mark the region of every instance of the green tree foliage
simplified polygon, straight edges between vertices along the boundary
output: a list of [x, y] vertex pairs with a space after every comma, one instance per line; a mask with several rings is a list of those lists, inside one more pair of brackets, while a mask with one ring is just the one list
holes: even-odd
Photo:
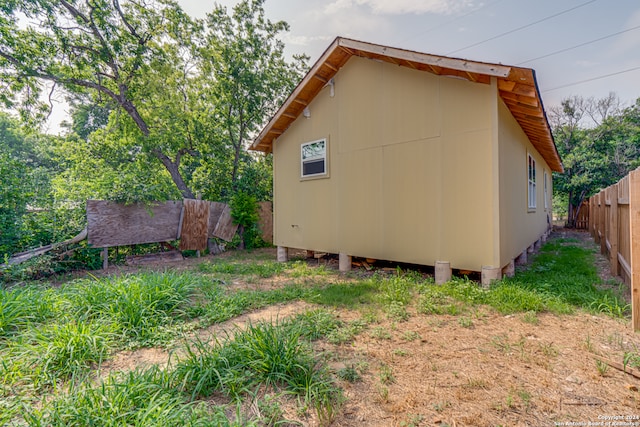
[[146, 105], [147, 83], [153, 70], [159, 67], [178, 69], [183, 63], [172, 64], [177, 59], [173, 52], [189, 50], [182, 47], [183, 41], [190, 41], [195, 25], [172, 0], [150, 0], [145, 2], [96, 0], [12, 0], [0, 6], [0, 79], [6, 87], [1, 100], [9, 107], [21, 106], [23, 113], [36, 117], [47, 110], [39, 104], [39, 95], [44, 88], [43, 81], [51, 82], [71, 93], [88, 94], [95, 99], [105, 98], [116, 105], [125, 113], [120, 117], [129, 119], [141, 136], [144, 150], [161, 162], [184, 197], [193, 197], [180, 172], [181, 157], [188, 152], [188, 146], [179, 145], [185, 141], [173, 140], [169, 151], [167, 146], [158, 143], [160, 138], [152, 127], [154, 123], [153, 109], [140, 109]]
[[[40, 104], [40, 95], [47, 87], [42, 82], [48, 82], [68, 93], [73, 109], [73, 122], [66, 127], [76, 136], [65, 143], [63, 149], [81, 162], [68, 168], [58, 183], [67, 196], [91, 195], [126, 201], [175, 198], [176, 191], [165, 186], [168, 177], [182, 197], [193, 198], [196, 192], [209, 199], [227, 200], [242, 186], [241, 181], [260, 173], [269, 162], [259, 161], [246, 151], [248, 143], [298, 81], [307, 65], [305, 57], [297, 57], [289, 63], [284, 56], [284, 45], [277, 37], [289, 28], [285, 22], [272, 22], [265, 18], [262, 0], [244, 0], [234, 7], [230, 16], [224, 7], [215, 6], [205, 22], [190, 19], [173, 0], [149, 0], [142, 3], [129, 0], [12, 0], [0, 6], [0, 83], [3, 87], [1, 101], [9, 108], [20, 108], [25, 117], [41, 118], [48, 108]], [[110, 191], [105, 187], [108, 182], [115, 183]]]
[[640, 99], [632, 106], [625, 109], [620, 108], [620, 103], [614, 93], [606, 97], [598, 100], [592, 98], [586, 99], [576, 96], [563, 100], [560, 107], [550, 109], [550, 118], [557, 147], [563, 161], [565, 173], [554, 175], [554, 192], [562, 199], [567, 200], [567, 226], [574, 227], [583, 201], [601, 189], [613, 184], [640, 165]]
[[[13, 158], [7, 153], [0, 149], [0, 179], [3, 183], [0, 187], [0, 255], [10, 254], [12, 250], [20, 240], [21, 222], [26, 210], [26, 204], [28, 199], [28, 195], [26, 185], [26, 177], [27, 173], [26, 168], [19, 160]], [[1, 258], [0, 262], [4, 262]]]
[[254, 196], [244, 192], [236, 192], [230, 202], [232, 220], [239, 226], [240, 245], [240, 249], [256, 247], [255, 242], [258, 235], [257, 229], [252, 229], [259, 220], [258, 205]]
[[61, 229], [56, 230], [54, 224], [56, 216], [52, 209], [53, 200], [50, 182], [51, 176], [58, 172], [57, 163], [49, 156], [48, 147], [55, 145], [56, 137], [24, 132], [18, 120], [0, 112], [0, 259], [6, 255], [49, 242]]
[[[258, 160], [246, 150], [250, 140], [273, 114], [298, 82], [307, 66], [307, 56], [296, 56], [291, 63], [285, 59], [283, 43], [278, 38], [281, 33], [288, 30], [288, 24], [282, 21], [272, 22], [266, 18], [263, 8], [264, 0], [243, 0], [235, 6], [230, 15], [225, 7], [217, 6], [207, 17], [207, 29], [204, 46], [200, 49], [203, 78], [214, 83], [210, 93], [217, 130], [215, 134], [220, 143], [203, 164], [204, 169], [216, 174], [216, 194], [212, 197], [226, 200], [236, 191], [252, 191], [246, 187], [260, 185], [255, 180], [270, 163]], [[263, 200], [267, 200], [263, 189], [251, 193]], [[266, 182], [270, 186], [270, 177]]]

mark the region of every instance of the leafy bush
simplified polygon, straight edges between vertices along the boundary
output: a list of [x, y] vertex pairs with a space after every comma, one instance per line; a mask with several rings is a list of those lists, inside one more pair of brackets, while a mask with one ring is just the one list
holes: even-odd
[[243, 192], [237, 192], [230, 201], [231, 213], [234, 223], [239, 225], [240, 249], [250, 249], [265, 245], [262, 241], [257, 224], [259, 218], [258, 209], [258, 205], [255, 197]]

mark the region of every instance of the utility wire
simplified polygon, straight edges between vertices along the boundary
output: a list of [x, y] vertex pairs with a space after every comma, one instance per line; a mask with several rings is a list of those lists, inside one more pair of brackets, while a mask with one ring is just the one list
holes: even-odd
[[548, 16], [533, 22], [517, 28], [508, 31], [489, 38], [476, 43], [470, 45], [447, 53], [446, 55], [450, 55], [485, 43], [502, 37], [532, 26], [536, 25], [540, 23], [556, 17], [570, 12], [587, 5], [593, 3], [598, 0], [591, 0], [576, 6]]
[[566, 84], [548, 89], [542, 90], [540, 91], [544, 93], [553, 91], [569, 87], [578, 85], [589, 82], [606, 78], [638, 70], [640, 70], [640, 66], [632, 68], [599, 76], [594, 77], [587, 79]]
[[561, 53], [581, 47], [597, 42], [619, 35], [640, 28], [640, 25], [634, 27], [611, 34], [595, 39], [586, 42], [570, 47], [559, 50], [551, 53], [524, 61], [514, 65], [521, 65], [530, 62], [545, 58]]
[[413, 35], [409, 36], [397, 41], [397, 43], [401, 43], [406, 41], [428, 33], [448, 25], [452, 23], [475, 13], [487, 7], [492, 6], [505, 0], [495, 0], [495, 1], [484, 4], [477, 8], [470, 11], [466, 13], [434, 26], [426, 29]]

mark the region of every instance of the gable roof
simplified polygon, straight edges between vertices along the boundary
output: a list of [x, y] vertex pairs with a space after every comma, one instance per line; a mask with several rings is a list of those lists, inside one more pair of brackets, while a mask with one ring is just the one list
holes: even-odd
[[313, 66], [256, 138], [250, 148], [257, 151], [271, 152], [273, 142], [297, 119], [304, 109], [347, 61], [353, 56], [374, 59], [439, 75], [452, 76], [483, 84], [490, 84], [492, 77], [496, 77], [500, 96], [531, 142], [554, 172], [563, 172], [563, 166], [554, 141], [539, 92], [534, 70], [526, 68], [480, 62], [427, 54], [359, 41], [347, 38], [337, 37]]

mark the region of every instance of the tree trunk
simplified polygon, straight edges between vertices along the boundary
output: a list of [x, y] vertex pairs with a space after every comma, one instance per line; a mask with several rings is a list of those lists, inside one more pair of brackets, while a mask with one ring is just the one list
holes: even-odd
[[239, 225], [238, 228], [238, 232], [240, 240], [238, 247], [238, 249], [243, 250], [246, 248], [245, 242], [244, 239], [244, 227], [243, 225]]
[[188, 187], [184, 181], [179, 171], [179, 164], [176, 162], [174, 162], [167, 156], [158, 149], [152, 149], [153, 153], [162, 163], [169, 172], [174, 182], [184, 198], [189, 199], [195, 199], [195, 195], [193, 193]]
[[567, 216], [567, 220], [565, 226], [568, 228], [575, 228], [575, 224], [574, 207], [571, 200], [572, 200], [573, 192], [570, 191], [568, 195], [568, 203]]
[[[189, 199], [195, 199], [193, 192], [189, 189], [179, 171], [179, 161], [174, 162], [160, 150], [155, 147], [152, 151], [155, 156], [159, 159], [168, 171], [172, 179], [184, 198]], [[126, 99], [121, 99], [121, 105], [134, 121], [139, 129], [145, 137], [148, 137], [150, 133], [149, 129], [145, 121], [139, 113], [135, 105]]]

